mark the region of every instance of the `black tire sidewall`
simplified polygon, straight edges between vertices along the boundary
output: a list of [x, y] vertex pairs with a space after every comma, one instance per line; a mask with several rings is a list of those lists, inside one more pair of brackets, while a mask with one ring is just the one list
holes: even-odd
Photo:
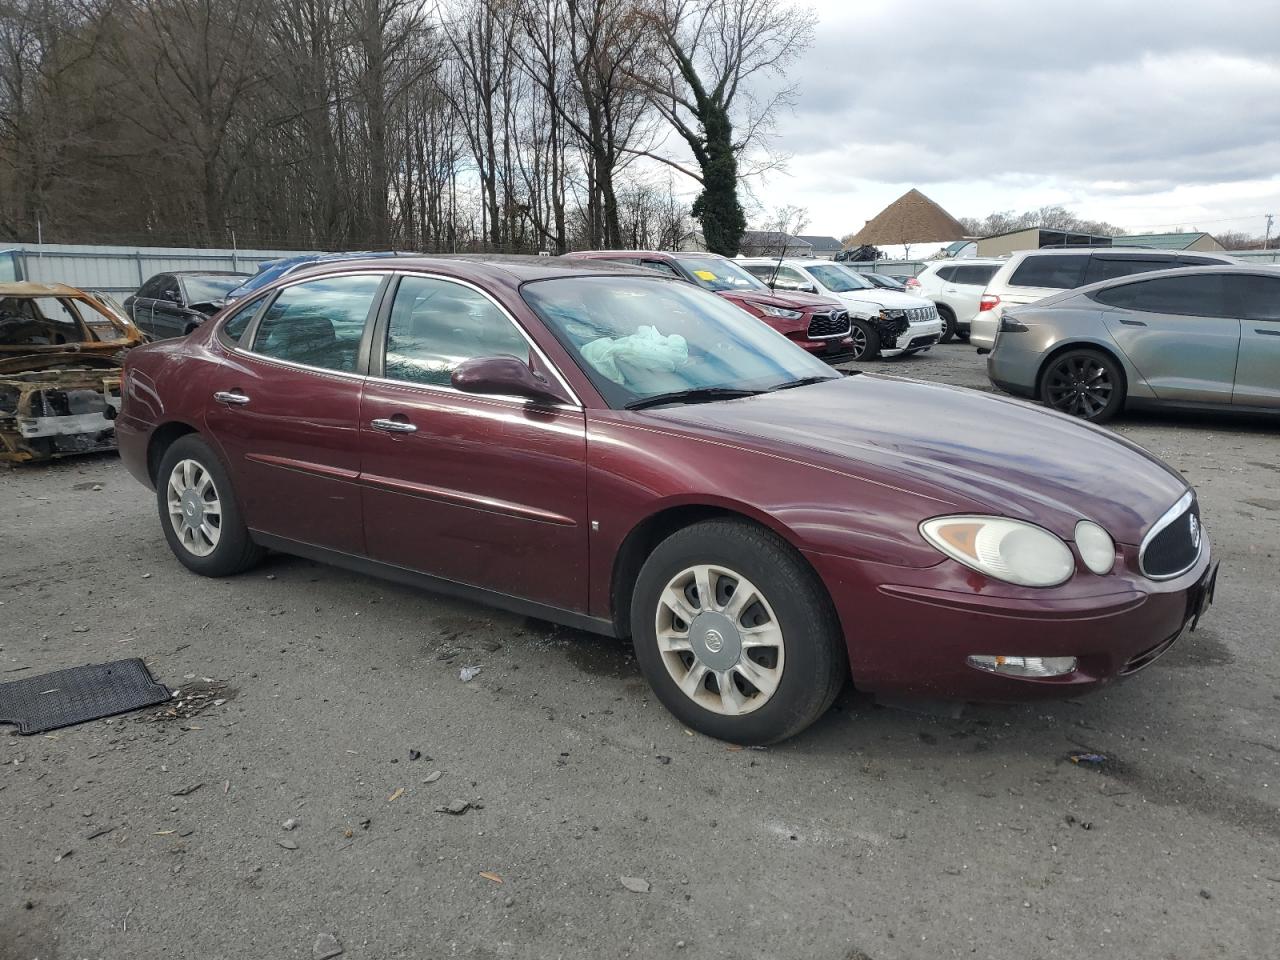
[[878, 333], [869, 322], [858, 318], [852, 318], [851, 324], [861, 330], [866, 338], [866, 347], [863, 355], [854, 360], [871, 360], [879, 356], [880, 350], [880, 339]]
[[[1054, 357], [1044, 369], [1041, 379], [1039, 393], [1041, 402], [1056, 412], [1087, 422], [1100, 423], [1110, 420], [1123, 409], [1127, 392], [1127, 382], [1123, 371], [1117, 361], [1102, 351], [1086, 348], [1081, 348], [1066, 351]], [[1081, 416], [1069, 413], [1054, 406], [1049, 398], [1049, 381], [1052, 371], [1060, 365], [1075, 357], [1087, 357], [1101, 364], [1107, 371], [1113, 385], [1113, 392], [1106, 406], [1098, 413], [1092, 416]]]
[[[189, 434], [178, 439], [166, 450], [158, 468], [156, 482], [157, 507], [164, 536], [176, 558], [193, 572], [206, 576], [219, 577], [240, 572], [256, 560], [257, 550], [243, 521], [229, 475], [221, 459], [207, 443], [197, 435]], [[180, 542], [168, 514], [167, 491], [169, 477], [175, 465], [184, 458], [196, 461], [211, 475], [222, 507], [222, 521], [218, 546], [207, 556], [201, 557], [190, 553]]]
[[[752, 745], [776, 742], [802, 730], [825, 711], [848, 676], [843, 639], [824, 587], [792, 549], [769, 531], [734, 521], [714, 521], [689, 527], [664, 541], [653, 551], [636, 580], [632, 606], [632, 635], [638, 662], [659, 700], [686, 726], [725, 741]], [[785, 656], [782, 679], [769, 702], [748, 714], [732, 717], [715, 714], [694, 703], [681, 691], [669, 673], [657, 648], [655, 617], [658, 596], [673, 576], [694, 564], [722, 565], [747, 578], [764, 594], [783, 632]]]
[[939, 343], [950, 343], [957, 336], [955, 316], [946, 308], [938, 308], [938, 313], [943, 325], [943, 329], [939, 339]]

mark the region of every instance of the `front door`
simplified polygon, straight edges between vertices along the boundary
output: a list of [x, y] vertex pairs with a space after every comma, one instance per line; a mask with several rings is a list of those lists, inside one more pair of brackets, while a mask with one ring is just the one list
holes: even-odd
[[1240, 323], [1224, 273], [1208, 272], [1143, 280], [1099, 291], [1094, 298], [1117, 309], [1102, 312], [1107, 329], [1159, 399], [1177, 402], [1230, 404], [1240, 337]]
[[1280, 408], [1280, 278], [1251, 275], [1233, 275], [1233, 279], [1241, 284], [1242, 316], [1241, 336], [1232, 403], [1267, 408]]
[[510, 354], [547, 369], [543, 360], [505, 310], [476, 289], [441, 277], [403, 276], [384, 327], [376, 339], [360, 414], [365, 532], [371, 558], [457, 582], [574, 611], [587, 610], [585, 414], [579, 406], [542, 405], [516, 398], [463, 394], [450, 385], [451, 372], [467, 358]]
[[385, 276], [374, 274], [352, 274], [301, 282], [281, 289], [243, 335], [244, 345], [205, 382], [212, 395], [207, 415], [209, 429], [223, 449], [250, 529], [355, 555], [365, 552], [358, 481], [359, 467], [358, 419], [363, 382], [364, 334]]

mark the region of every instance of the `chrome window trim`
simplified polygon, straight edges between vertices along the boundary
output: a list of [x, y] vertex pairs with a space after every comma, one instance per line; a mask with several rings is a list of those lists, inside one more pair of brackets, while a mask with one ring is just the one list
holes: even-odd
[[1173, 579], [1184, 574], [1193, 568], [1199, 561], [1203, 552], [1204, 536], [1202, 531], [1201, 544], [1192, 562], [1185, 567], [1171, 574], [1153, 575], [1147, 572], [1145, 565], [1145, 555], [1150, 542], [1188, 509], [1195, 500], [1194, 491], [1189, 490], [1158, 519], [1144, 537], [1139, 547], [1139, 568], [1141, 573], [1149, 579], [1156, 581], [1163, 581]]

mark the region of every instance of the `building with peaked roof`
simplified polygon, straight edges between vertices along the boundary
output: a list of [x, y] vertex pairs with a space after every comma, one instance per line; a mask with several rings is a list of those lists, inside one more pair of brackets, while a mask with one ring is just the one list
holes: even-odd
[[844, 248], [840, 240], [832, 236], [820, 235], [796, 235], [796, 239], [809, 244], [811, 248], [809, 255], [816, 258], [833, 259]]
[[964, 239], [967, 233], [957, 219], [914, 187], [892, 203], [865, 224], [861, 229], [845, 240], [844, 247], [850, 249], [866, 244], [882, 247], [888, 245], [940, 244]]
[[1119, 236], [1112, 238], [1112, 246], [1139, 247], [1174, 250], [1221, 251], [1226, 249], [1210, 234], [1202, 232], [1176, 232], [1170, 233]]
[[814, 256], [812, 245], [803, 238], [778, 231], [764, 231], [748, 230], [743, 233], [740, 243], [740, 253], [744, 256], [766, 256], [809, 257]]

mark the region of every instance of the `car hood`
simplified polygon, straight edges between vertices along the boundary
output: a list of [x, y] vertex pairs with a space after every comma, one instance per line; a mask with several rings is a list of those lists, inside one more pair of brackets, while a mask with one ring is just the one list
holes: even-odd
[[799, 292], [771, 292], [770, 291], [730, 291], [721, 293], [726, 299], [758, 305], [765, 305], [797, 310], [808, 310], [833, 307], [842, 308], [842, 304], [832, 298]]
[[854, 299], [874, 302], [885, 308], [896, 309], [911, 309], [932, 306], [932, 301], [903, 292], [882, 288], [850, 290], [845, 296]]
[[860, 479], [895, 487], [920, 496], [921, 520], [937, 515], [971, 512], [1007, 516], [1038, 523], [1068, 540], [1073, 538], [1075, 524], [1085, 517], [1101, 524], [1121, 543], [1137, 544], [1150, 526], [1189, 488], [1182, 476], [1137, 445], [1102, 429], [1024, 402], [963, 389], [875, 375], [858, 375], [739, 400], [647, 410], [672, 425], [679, 424]]

